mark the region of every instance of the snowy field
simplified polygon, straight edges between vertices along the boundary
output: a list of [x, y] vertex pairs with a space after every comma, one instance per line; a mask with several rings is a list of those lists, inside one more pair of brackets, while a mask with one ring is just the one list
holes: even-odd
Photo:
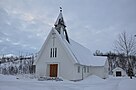
[[18, 78], [20, 79], [15, 79], [17, 78], [16, 76], [0, 75], [0, 90], [136, 90], [136, 78], [130, 79], [127, 77], [121, 78], [117, 78], [111, 77], [105, 80], [100, 78], [96, 76], [91, 76], [86, 79], [82, 81], [74, 82], [65, 80], [63, 81], [52, 81], [54, 80], [48, 81], [39, 81], [36, 79], [31, 79], [20, 77]]

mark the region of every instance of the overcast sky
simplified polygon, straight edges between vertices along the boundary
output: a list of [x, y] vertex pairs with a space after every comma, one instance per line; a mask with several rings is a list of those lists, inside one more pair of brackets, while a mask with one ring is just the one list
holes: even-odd
[[97, 50], [99, 50], [103, 52], [113, 51], [113, 47], [114, 41], [118, 38], [118, 34], [123, 33], [121, 32], [125, 31], [129, 34], [136, 34], [136, 0], [0, 0], [0, 54], [5, 54], [10, 53], [17, 54], [24, 53], [22, 54], [35, 52], [39, 51], [46, 38], [54, 24], [57, 17], [59, 13], [59, 7], [62, 6], [64, 19], [67, 27], [67, 30], [69, 37], [79, 43], [88, 48], [93, 52]]

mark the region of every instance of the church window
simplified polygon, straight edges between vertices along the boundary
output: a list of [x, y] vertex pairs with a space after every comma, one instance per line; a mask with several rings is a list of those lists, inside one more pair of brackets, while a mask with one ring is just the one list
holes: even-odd
[[78, 73], [80, 73], [80, 66], [78, 66]]
[[84, 73], [86, 73], [86, 67], [84, 67]]
[[89, 73], [89, 67], [87, 67], [87, 73]]
[[50, 58], [57, 57], [57, 48], [51, 48], [50, 51]]
[[57, 48], [55, 48], [55, 57], [57, 57]]
[[54, 47], [53, 49], [53, 58], [54, 56]]
[[52, 49], [51, 47], [50, 53], [50, 57], [52, 57]]

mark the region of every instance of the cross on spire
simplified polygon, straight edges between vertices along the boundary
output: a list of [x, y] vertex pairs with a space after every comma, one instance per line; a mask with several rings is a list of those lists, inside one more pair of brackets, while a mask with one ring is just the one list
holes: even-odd
[[60, 7], [60, 12], [62, 12], [62, 7]]

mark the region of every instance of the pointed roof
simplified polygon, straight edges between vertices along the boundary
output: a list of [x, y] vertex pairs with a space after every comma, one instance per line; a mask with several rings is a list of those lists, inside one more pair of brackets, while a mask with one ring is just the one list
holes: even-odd
[[62, 9], [60, 9], [60, 13], [54, 25], [55, 26], [61, 24], [65, 26], [66, 27], [63, 17], [62, 13]]

